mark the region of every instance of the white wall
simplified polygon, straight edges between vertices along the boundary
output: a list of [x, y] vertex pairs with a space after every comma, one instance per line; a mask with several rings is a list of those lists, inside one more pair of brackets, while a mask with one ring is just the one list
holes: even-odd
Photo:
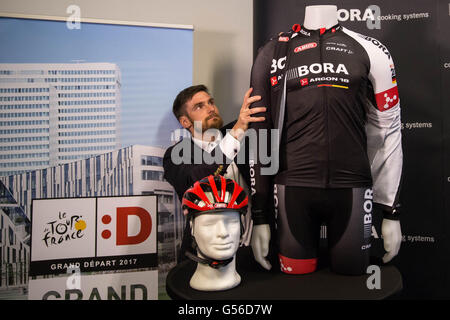
[[59, 16], [70, 16], [65, 12], [68, 6], [74, 4], [79, 6], [81, 10], [81, 16], [87, 18], [158, 23], [164, 23], [190, 25], [194, 25], [193, 84], [203, 83], [209, 87], [217, 102], [226, 123], [236, 118], [241, 105], [244, 93], [248, 88], [253, 55], [252, 51], [253, 23], [253, 0], [98, 0], [0, 0], [0, 12], [40, 15]]

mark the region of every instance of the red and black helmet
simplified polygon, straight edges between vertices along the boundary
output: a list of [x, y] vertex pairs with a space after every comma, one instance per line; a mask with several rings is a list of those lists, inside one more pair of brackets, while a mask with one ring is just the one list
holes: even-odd
[[194, 185], [185, 192], [183, 196], [182, 203], [183, 214], [193, 217], [200, 214], [227, 211], [237, 211], [244, 215], [247, 212], [248, 200], [246, 193], [241, 186], [231, 179], [227, 179], [219, 175], [215, 176], [211, 175], [194, 183]]

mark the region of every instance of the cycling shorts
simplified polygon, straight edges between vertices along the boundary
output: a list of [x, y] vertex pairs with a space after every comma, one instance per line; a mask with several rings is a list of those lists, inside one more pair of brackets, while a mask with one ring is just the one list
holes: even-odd
[[326, 225], [326, 234], [330, 259], [330, 269], [337, 273], [353, 275], [364, 274], [369, 264], [372, 217], [372, 188], [340, 188], [330, 189], [277, 185], [274, 189], [276, 213], [277, 237], [278, 252], [282, 271], [291, 274], [301, 274], [314, 272], [317, 267], [320, 237], [322, 225]]

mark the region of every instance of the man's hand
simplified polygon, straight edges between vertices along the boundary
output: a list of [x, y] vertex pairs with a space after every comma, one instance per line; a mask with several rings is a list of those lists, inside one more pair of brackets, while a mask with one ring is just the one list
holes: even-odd
[[268, 224], [257, 225], [253, 226], [251, 244], [252, 249], [255, 259], [261, 266], [267, 270], [270, 270], [272, 267], [270, 263], [266, 258], [268, 254], [269, 250], [269, 243], [271, 235], [270, 232], [270, 228]]
[[250, 105], [255, 102], [261, 100], [261, 96], [254, 96], [250, 97], [250, 95], [253, 90], [251, 87], [246, 93], [244, 97], [243, 103], [236, 123], [230, 132], [237, 140], [241, 141], [244, 135], [248, 128], [248, 124], [251, 122], [261, 122], [265, 120], [265, 117], [252, 117], [253, 114], [261, 113], [266, 111], [266, 107], [258, 107], [250, 109]]
[[399, 251], [402, 240], [402, 236], [401, 231], [400, 222], [395, 220], [383, 219], [382, 224], [382, 233], [384, 244], [384, 248], [387, 253], [383, 257], [383, 262], [386, 263], [393, 259], [397, 255]]

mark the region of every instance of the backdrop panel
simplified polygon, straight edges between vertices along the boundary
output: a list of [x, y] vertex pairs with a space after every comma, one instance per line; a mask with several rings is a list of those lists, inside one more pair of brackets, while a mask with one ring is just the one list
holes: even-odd
[[[440, 56], [441, 90], [441, 104], [443, 112], [443, 138], [444, 158], [443, 179], [445, 200], [444, 213], [446, 221], [445, 226], [445, 240], [446, 250], [444, 256], [448, 259], [445, 264], [448, 266], [450, 262], [450, 258], [448, 254], [450, 245], [449, 234], [448, 230], [450, 230], [450, 194], [450, 89], [450, 44], [449, 38], [450, 22], [450, 2], [441, 0], [438, 7], [439, 17], [439, 21], [438, 40], [440, 44]], [[446, 279], [446, 288], [450, 288], [450, 276], [447, 272]]]
[[[308, 1], [287, 0], [283, 1], [254, 1], [254, 54], [271, 37], [282, 31], [288, 31], [294, 23], [303, 24], [305, 5], [337, 5], [340, 23], [346, 28], [380, 40], [389, 50], [395, 62], [402, 112], [402, 124], [404, 159], [403, 185], [400, 197], [403, 209], [401, 222], [404, 237], [399, 256], [392, 261], [400, 270], [404, 278], [404, 286], [403, 297], [413, 298], [448, 297], [447, 285], [442, 279], [448, 272], [447, 263], [448, 247], [446, 235], [450, 226], [448, 217], [449, 205], [449, 129], [449, 111], [450, 57], [448, 53], [449, 45], [449, 3], [445, 1], [331, 1]], [[381, 256], [383, 252], [381, 239], [373, 237], [372, 255]], [[377, 235], [381, 237], [381, 220], [378, 216], [374, 222]], [[446, 154], [444, 162], [444, 147]]]

